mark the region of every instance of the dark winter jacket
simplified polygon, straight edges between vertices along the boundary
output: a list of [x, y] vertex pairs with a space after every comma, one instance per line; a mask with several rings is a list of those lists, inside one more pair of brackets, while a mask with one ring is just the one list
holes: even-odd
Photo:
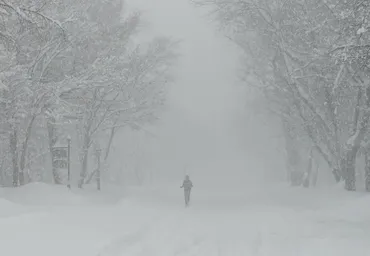
[[193, 186], [192, 182], [190, 181], [192, 180], [184, 180], [183, 183], [184, 184], [180, 187], [183, 188], [186, 190], [190, 190]]

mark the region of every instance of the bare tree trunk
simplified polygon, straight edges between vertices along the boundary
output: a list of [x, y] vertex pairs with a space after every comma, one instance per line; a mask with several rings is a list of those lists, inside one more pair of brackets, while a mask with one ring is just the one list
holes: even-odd
[[341, 168], [342, 168], [344, 174], [345, 180], [345, 186], [346, 190], [351, 191], [356, 190], [356, 178], [355, 171], [356, 157], [360, 147], [361, 143], [365, 136], [368, 129], [368, 125], [370, 116], [370, 109], [369, 111], [370, 103], [370, 88], [369, 85], [366, 89], [366, 105], [365, 103], [366, 108], [362, 117], [359, 127], [358, 128], [359, 116], [359, 108], [360, 110], [359, 104], [360, 100], [358, 100], [355, 110], [354, 117], [353, 134], [349, 144], [347, 142], [347, 149], [345, 153], [345, 157]]
[[335, 168], [332, 170], [332, 172], [335, 180], [338, 184], [342, 179], [342, 178], [344, 179], [343, 175], [340, 170], [341, 169]]
[[110, 136], [108, 144], [106, 151], [105, 158], [104, 156], [104, 161], [107, 161], [110, 151], [113, 139], [115, 135], [116, 131], [116, 127], [114, 127], [111, 129]]
[[51, 118], [47, 120], [47, 125], [49, 141], [49, 148], [52, 165], [52, 172], [55, 185], [56, 184], [62, 184], [62, 181], [59, 173], [57, 168], [55, 168], [53, 161], [53, 149], [57, 141], [57, 137], [55, 123], [55, 119], [53, 118]]
[[88, 157], [88, 149], [82, 149], [84, 150], [83, 153], [82, 165], [81, 169], [80, 178], [78, 185], [79, 188], [82, 188], [84, 183], [85, 183], [85, 178], [87, 174]]
[[36, 118], [36, 115], [34, 115], [30, 121], [30, 122], [28, 125], [26, 132], [26, 136], [22, 146], [22, 148], [20, 160], [19, 180], [19, 185], [21, 185], [21, 186], [25, 184], [25, 177], [24, 170], [25, 172], [26, 159], [28, 144], [30, 138], [33, 125]]
[[[104, 158], [104, 162], [105, 164], [107, 160], [111, 149], [112, 142], [116, 132], [116, 127], [113, 127], [111, 130], [109, 139], [107, 147]], [[97, 172], [97, 169], [90, 173], [90, 174], [84, 183], [89, 184]]]
[[17, 143], [18, 139], [18, 135], [16, 130], [15, 127], [10, 135], [10, 149], [12, 156], [13, 174], [13, 186], [16, 187], [18, 186], [19, 179], [19, 175], [18, 156]]
[[80, 175], [80, 179], [78, 185], [79, 188], [82, 188], [84, 183], [85, 183], [85, 179], [87, 175], [88, 161], [88, 156], [90, 144], [91, 140], [88, 134], [85, 134], [84, 139], [82, 161], [82, 163]]
[[299, 166], [301, 161], [300, 156], [298, 152], [295, 144], [295, 140], [291, 137], [289, 120], [282, 120], [283, 124], [283, 129], [285, 142], [286, 162], [286, 166], [287, 170], [288, 180], [292, 186], [299, 186], [303, 183], [302, 182], [303, 173], [299, 170]]
[[1, 155], [0, 170], [1, 185], [6, 185], [4, 184], [5, 178], [5, 158], [2, 152]]
[[284, 153], [285, 151], [285, 165], [287, 178], [287, 182], [290, 183], [292, 182], [292, 170], [293, 172], [290, 162], [290, 150], [289, 143], [291, 143], [290, 140], [290, 136], [288, 131], [289, 127], [288, 126], [288, 122], [282, 118], [282, 127], [284, 138], [284, 142], [285, 148]]
[[313, 173], [312, 182], [312, 186], [315, 187], [316, 187], [318, 179], [319, 169], [319, 165], [315, 160], [315, 169]]
[[[329, 154], [324, 152], [323, 147], [322, 149], [319, 145], [318, 139], [312, 134], [314, 134], [312, 128], [307, 123], [302, 111], [301, 105], [300, 104], [296, 102], [295, 105], [299, 112], [300, 117], [301, 117], [304, 122], [304, 128], [308, 136], [312, 142], [315, 146], [315, 148], [325, 161], [333, 170], [332, 173], [337, 183], [341, 180], [340, 170], [339, 172], [340, 167], [337, 167], [338, 164], [337, 164], [331, 160]], [[335, 154], [335, 152], [332, 153]], [[329, 150], [329, 145], [328, 148]]]
[[331, 120], [332, 125], [334, 130], [334, 138], [335, 142], [334, 149], [335, 155], [338, 156], [340, 155], [340, 143], [338, 131], [338, 121], [335, 112], [335, 103], [333, 102], [332, 89], [327, 86], [325, 88], [325, 99], [327, 104], [326, 105], [327, 108], [329, 113], [329, 117]]
[[367, 192], [370, 192], [370, 149], [366, 149], [365, 156], [365, 187]]
[[312, 154], [312, 148], [309, 156], [307, 168], [305, 173], [305, 177], [303, 181], [303, 186], [307, 188], [310, 186], [310, 182], [312, 171], [312, 163], [313, 159]]
[[344, 162], [344, 166], [342, 166], [343, 171], [345, 180], [345, 189], [349, 191], [355, 191], [356, 189], [356, 183], [355, 168], [356, 156], [358, 151], [358, 147], [353, 147], [353, 148], [347, 151], [346, 153], [346, 157]]
[[96, 169], [92, 172], [91, 172], [87, 178], [84, 183], [86, 184], [90, 184], [92, 180], [96, 174], [97, 173], [97, 169]]

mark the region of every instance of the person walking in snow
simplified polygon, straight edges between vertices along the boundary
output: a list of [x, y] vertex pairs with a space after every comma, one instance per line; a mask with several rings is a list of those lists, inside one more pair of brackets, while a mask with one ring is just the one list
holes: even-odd
[[186, 175], [182, 185], [180, 188], [184, 188], [185, 205], [186, 206], [188, 206], [190, 199], [190, 193], [193, 186], [192, 182], [189, 177], [189, 175]]

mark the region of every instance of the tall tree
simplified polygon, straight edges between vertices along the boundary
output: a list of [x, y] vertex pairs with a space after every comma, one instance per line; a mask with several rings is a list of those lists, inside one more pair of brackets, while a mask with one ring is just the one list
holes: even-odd
[[197, 4], [207, 4], [211, 6], [230, 39], [243, 49], [249, 60], [244, 63], [249, 77], [253, 77], [248, 83], [261, 89], [282, 121], [300, 129], [302, 135], [308, 138], [309, 144], [318, 151], [332, 169], [337, 180], [344, 178], [347, 190], [355, 190], [355, 162], [358, 150], [366, 136], [369, 116], [367, 94], [368, 90], [367, 75], [368, 55], [367, 51], [369, 10], [367, 1], [307, 0], [309, 1], [278, 0], [268, 1], [243, 0], [239, 1], [227, 0], [199, 0]]
[[[84, 182], [88, 169], [88, 158], [90, 145], [101, 137], [109, 136], [111, 142], [119, 127], [129, 126], [137, 128], [156, 119], [158, 113], [166, 97], [167, 84], [172, 81], [171, 68], [176, 60], [175, 47], [176, 43], [167, 38], [157, 38], [147, 43], [137, 44], [135, 38], [141, 23], [140, 15], [136, 13], [128, 14], [122, 19], [122, 11], [126, 7], [121, 0], [95, 1], [80, 1], [64, 0], [46, 1], [42, 0], [10, 1], [0, 0], [0, 61], [2, 65], [0, 72], [0, 111], [1, 147], [10, 149], [2, 151], [2, 164], [12, 165], [13, 186], [25, 184], [24, 172], [32, 165], [29, 156], [38, 152], [42, 155], [43, 141], [47, 142], [50, 156], [54, 147], [72, 121], [82, 138], [81, 149], [81, 172], [80, 187]], [[58, 171], [53, 167], [54, 183], [63, 183]], [[109, 157], [109, 142], [105, 159]], [[39, 136], [42, 132], [47, 136]], [[32, 144], [32, 154], [29, 150]]]

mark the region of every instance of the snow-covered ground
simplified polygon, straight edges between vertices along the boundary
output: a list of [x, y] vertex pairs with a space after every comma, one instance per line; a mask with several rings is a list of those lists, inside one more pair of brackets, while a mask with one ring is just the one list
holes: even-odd
[[99, 193], [91, 189], [80, 190], [41, 184], [30, 184], [19, 189], [0, 189], [0, 247], [1, 255], [12, 256], [28, 255], [47, 256], [168, 256], [235, 256], [239, 255], [294, 256], [324, 256], [359, 255], [367, 255], [370, 251], [370, 196], [363, 193], [347, 193], [338, 188], [310, 190], [273, 185], [259, 186], [247, 189], [201, 190], [195, 186], [192, 196], [192, 205], [188, 208], [183, 208], [182, 193], [177, 184], [141, 189], [105, 189]]

